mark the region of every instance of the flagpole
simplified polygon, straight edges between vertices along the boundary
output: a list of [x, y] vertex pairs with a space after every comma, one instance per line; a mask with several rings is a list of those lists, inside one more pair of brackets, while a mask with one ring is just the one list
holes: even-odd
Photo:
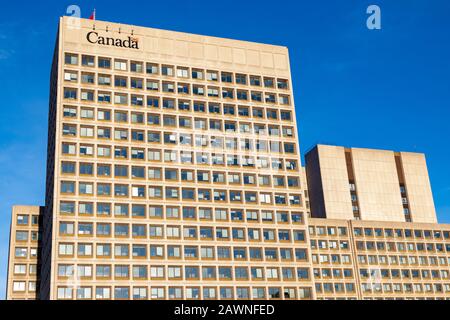
[[94, 20], [95, 22], [96, 18], [96, 10], [95, 7], [93, 11], [89, 17], [90, 20]]

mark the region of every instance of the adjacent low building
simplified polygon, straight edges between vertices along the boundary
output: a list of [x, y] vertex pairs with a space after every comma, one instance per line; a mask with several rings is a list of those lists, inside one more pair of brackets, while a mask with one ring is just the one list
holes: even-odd
[[425, 155], [420, 153], [398, 152], [382, 150], [355, 148], [347, 148], [339, 146], [318, 145], [305, 154], [307, 178], [312, 217], [335, 219], [410, 222], [436, 223], [437, 221], [425, 157]]
[[350, 220], [320, 219], [313, 218], [309, 220], [309, 228], [315, 289], [317, 299], [450, 299], [450, 225], [445, 224]]
[[7, 291], [6, 295], [7, 299], [16, 300], [34, 300], [38, 298], [39, 294], [40, 266], [41, 268], [41, 240], [42, 218], [44, 207], [34, 206], [13, 206], [12, 211], [10, 235], [8, 264], [7, 275]]
[[450, 225], [437, 224], [436, 216], [425, 158], [425, 154], [324, 145], [317, 145], [305, 154], [306, 169], [311, 216], [309, 220], [309, 231], [316, 299], [448, 299], [450, 295]]

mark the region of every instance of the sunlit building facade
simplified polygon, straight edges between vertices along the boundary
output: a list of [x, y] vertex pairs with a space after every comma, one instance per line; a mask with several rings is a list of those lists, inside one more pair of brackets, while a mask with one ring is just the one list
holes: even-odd
[[9, 248], [9, 252], [7, 274], [7, 287], [6, 298], [12, 300], [34, 300], [38, 298], [39, 291], [40, 271], [40, 265], [42, 218], [44, 207], [34, 206], [14, 206], [12, 209]]
[[60, 23], [53, 65], [51, 98], [46, 212], [45, 217], [41, 297], [53, 299], [307, 299], [313, 297], [307, 233], [296, 122], [287, 48], [282, 47], [81, 19], [76, 26], [65, 16]]
[[341, 220], [310, 218], [309, 225], [315, 290], [317, 299], [437, 299], [450, 299], [450, 225], [446, 224], [350, 220]]
[[305, 157], [308, 187], [310, 193], [311, 211], [313, 217], [335, 219], [408, 222], [433, 223], [437, 222], [434, 204], [425, 156], [421, 153], [399, 152], [384, 150], [356, 148], [346, 148], [341, 146], [317, 145], [306, 153]]
[[[286, 47], [189, 34], [100, 21], [62, 17], [59, 24], [51, 73], [45, 207], [13, 207], [7, 299], [104, 299], [127, 300], [167, 299], [324, 299], [405, 298], [446, 297], [447, 287], [444, 260], [448, 262], [446, 225], [372, 222], [369, 215], [357, 222], [351, 206], [351, 192], [346, 189], [344, 202], [350, 199], [350, 210], [336, 220], [327, 215], [317, 213], [317, 200], [329, 201], [313, 183], [324, 180], [318, 164], [302, 167], [300, 155], [288, 51]], [[40, 225], [22, 223], [24, 213], [42, 216]], [[400, 198], [401, 221], [408, 221]], [[371, 265], [379, 266], [381, 277], [374, 276]], [[350, 187], [347, 168], [345, 172], [343, 186]], [[396, 192], [401, 187], [397, 179]]]

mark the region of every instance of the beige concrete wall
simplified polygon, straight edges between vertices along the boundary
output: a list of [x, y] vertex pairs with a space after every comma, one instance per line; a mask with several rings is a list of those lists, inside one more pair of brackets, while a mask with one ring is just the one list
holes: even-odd
[[[320, 300], [327, 299], [360, 299], [360, 287], [358, 273], [356, 266], [354, 246], [352, 239], [352, 231], [349, 222], [351, 220], [311, 218], [309, 221], [309, 228], [314, 276], [314, 280], [316, 287], [316, 298]], [[332, 274], [336, 271], [340, 272], [341, 277]], [[333, 291], [327, 291], [325, 286], [331, 287]], [[344, 277], [344, 270], [351, 273]], [[340, 286], [341, 290], [336, 290], [336, 286]], [[330, 275], [323, 274], [329, 270]], [[334, 235], [328, 232], [333, 229]], [[340, 233], [340, 230], [345, 230], [345, 233]], [[339, 260], [334, 260], [336, 256]]]
[[[265, 44], [179, 32], [109, 22], [80, 19], [80, 27], [72, 26], [70, 18], [63, 16], [62, 21], [64, 37], [64, 48], [68, 51], [88, 52], [93, 55], [100, 54], [106, 54], [110, 56], [121, 57], [125, 56], [130, 59], [156, 61], [156, 62], [180, 65], [187, 64], [192, 67], [209, 68], [246, 73], [270, 74], [282, 77], [290, 76], [288, 49], [283, 46]], [[132, 49], [98, 45], [89, 43], [86, 38], [87, 32], [92, 31], [94, 26], [97, 33], [101, 36], [125, 39], [133, 32], [133, 37], [138, 39], [139, 49]]]
[[[428, 173], [424, 154], [417, 153], [396, 153], [392, 151], [356, 148], [347, 149], [337, 146], [319, 145], [306, 154], [306, 166], [313, 217], [326, 217], [332, 219], [354, 219], [349, 181], [354, 180], [356, 188], [357, 203], [361, 219], [375, 221], [395, 221], [400, 222], [409, 221], [409, 216], [405, 215], [406, 208], [408, 208], [412, 222], [429, 222], [433, 223], [437, 221]], [[401, 184], [405, 185], [407, 194], [402, 196], [400, 189]], [[404, 210], [403, 197], [404, 196], [406, 201]], [[351, 161], [345, 157], [350, 156]]]
[[[450, 248], [448, 244], [450, 237], [450, 225], [446, 224], [356, 220], [314, 219], [309, 219], [310, 239], [314, 242], [312, 247], [313, 267], [316, 275], [314, 281], [322, 289], [315, 293], [318, 299], [450, 299], [450, 271], [448, 265]], [[354, 283], [356, 291], [343, 290], [337, 292], [335, 286], [344, 284]], [[335, 276], [336, 272], [344, 269], [353, 270], [352, 276], [346, 277]], [[339, 227], [346, 228], [347, 234], [343, 235], [336, 232]], [[344, 249], [339, 245], [343, 242], [349, 242], [349, 249]], [[333, 256], [338, 256], [339, 260], [330, 261]], [[344, 256], [350, 256], [351, 260], [344, 260]], [[324, 276], [324, 271], [328, 271], [329, 276]], [[334, 229], [334, 234], [328, 231]], [[327, 285], [330, 290], [324, 290]]]
[[[8, 262], [6, 300], [34, 300], [38, 296], [39, 284], [39, 273], [39, 243], [38, 239], [40, 230], [39, 227], [39, 221], [42, 211], [42, 207], [36, 206], [23, 206], [17, 205], [12, 208]], [[27, 239], [18, 238], [17, 232], [27, 235]], [[16, 255], [16, 250], [23, 251], [23, 255]]]
[[[60, 111], [57, 116], [56, 135], [55, 178], [51, 288], [50, 299], [57, 299], [58, 287], [73, 290], [80, 286], [92, 289], [91, 298], [95, 298], [95, 287], [108, 286], [114, 294], [114, 287], [145, 287], [150, 299], [150, 288], [166, 288], [165, 299], [169, 284], [177, 287], [227, 287], [276, 286], [282, 289], [293, 287], [297, 295], [305, 288], [312, 288], [312, 279], [286, 282], [280, 280], [238, 281], [180, 280], [170, 284], [166, 272], [163, 279], [152, 279], [149, 287], [150, 274], [146, 279], [132, 279], [130, 270], [130, 279], [102, 279], [95, 276], [95, 264], [111, 264], [113, 271], [116, 264], [131, 266], [138, 262], [149, 267], [174, 265], [181, 266], [249, 266], [248, 260], [193, 259], [185, 258], [171, 259], [164, 248], [169, 245], [212, 246], [214, 250], [218, 246], [263, 246], [296, 248], [308, 246], [308, 238], [301, 242], [287, 241], [273, 241], [263, 242], [202, 239], [170, 238], [165, 235], [150, 240], [148, 234], [144, 237], [103, 237], [94, 235], [62, 235], [59, 231], [60, 222], [81, 223], [128, 223], [131, 230], [131, 223], [145, 224], [146, 230], [155, 223], [165, 228], [169, 226], [216, 227], [233, 228], [242, 228], [247, 235], [247, 228], [282, 228], [291, 232], [296, 229], [306, 232], [307, 219], [303, 199], [300, 204], [249, 204], [244, 202], [214, 201], [168, 199], [163, 195], [160, 200], [148, 197], [148, 187], [154, 186], [189, 187], [197, 192], [197, 188], [243, 191], [258, 191], [303, 195], [303, 186], [259, 186], [257, 181], [253, 186], [246, 186], [241, 182], [236, 187], [233, 183], [189, 182], [181, 181], [180, 176], [174, 181], [114, 177], [99, 177], [95, 175], [61, 174], [61, 161], [103, 163], [151, 167], [200, 170], [209, 172], [242, 173], [294, 176], [300, 177], [301, 165], [287, 47], [277, 46], [166, 31], [98, 21], [80, 20], [80, 28], [73, 28], [68, 25], [68, 18], [64, 17], [61, 21], [59, 56], [58, 111], [65, 105], [75, 106], [78, 111], [83, 107], [94, 110], [94, 118], [87, 120], [78, 115], [73, 118], [64, 117]], [[80, 156], [78, 150], [80, 144], [120, 146], [131, 148], [148, 148], [179, 151], [183, 150], [212, 152], [214, 148], [148, 143], [129, 140], [100, 139], [95, 135], [89, 138], [62, 135], [63, 122], [78, 126], [104, 127], [149, 130], [204, 134], [208, 136], [246, 137], [254, 139], [255, 135], [251, 134], [180, 128], [177, 124], [171, 128], [160, 125], [121, 123], [96, 119], [97, 109], [106, 109], [114, 111], [141, 112], [146, 120], [147, 113], [155, 113], [161, 116], [188, 117], [192, 120], [198, 117], [208, 120], [232, 121], [252, 124], [261, 122], [267, 125], [292, 126], [293, 137], [277, 137], [276, 140], [293, 142], [297, 151], [293, 154], [277, 154], [262, 152], [269, 157], [296, 160], [298, 165], [295, 170], [284, 170], [205, 165], [195, 163], [189, 164], [177, 162], [125, 159], [97, 157], [96, 151], [91, 157]], [[205, 87], [213, 86], [219, 88], [228, 87], [250, 91], [273, 92], [291, 97], [289, 105], [283, 106], [277, 102], [269, 106], [266, 102], [240, 101], [235, 98], [196, 96], [191, 92], [187, 94], [171, 93], [126, 87], [108, 86], [108, 91], [162, 98], [190, 100], [191, 111], [157, 109], [145, 104], [141, 107], [129, 104], [101, 103], [96, 100], [89, 102], [78, 99], [64, 99], [63, 94], [64, 87], [89, 89], [95, 93], [106, 88], [95, 83], [84, 84], [79, 80], [71, 82], [64, 80], [64, 70], [76, 72], [80, 76], [82, 72], [115, 76], [132, 77], [177, 83], [199, 84]], [[189, 219], [162, 219], [146, 217], [138, 220], [114, 216], [97, 218], [96, 214], [89, 216], [77, 214], [63, 214], [59, 212], [60, 201], [89, 202], [95, 205], [99, 202], [172, 206], [186, 206], [198, 208], [218, 208], [247, 210], [251, 209], [295, 212], [303, 214], [305, 220], [300, 223], [281, 223], [260, 221], [254, 222], [211, 219], [207, 221], [199, 218]], [[92, 255], [81, 260], [75, 252], [72, 256], [58, 256], [59, 243], [79, 244], [88, 242], [94, 246], [101, 243], [130, 245], [137, 244], [146, 245], [153, 244], [163, 246], [165, 254], [161, 259], [149, 261], [149, 254], [137, 261], [134, 257], [103, 259]], [[193, 100], [222, 104], [243, 105], [253, 107], [289, 110], [292, 114], [292, 121], [272, 120], [265, 116], [261, 118], [241, 117], [222, 114], [196, 113], [192, 111]], [[189, 71], [199, 67], [204, 73], [209, 70], [244, 74], [286, 79], [290, 83], [287, 89], [280, 89], [275, 86], [269, 90], [264, 87], [222, 82], [203, 79], [192, 79]], [[97, 196], [95, 185], [100, 182], [114, 184], [145, 185], [145, 197], [119, 196]], [[128, 49], [87, 43], [86, 34], [94, 29], [101, 35], [126, 39], [132, 32], [139, 42], [139, 49]], [[188, 68], [189, 77], [167, 76], [160, 74], [149, 75], [144, 72], [132, 72], [129, 66], [131, 61]], [[113, 63], [110, 69], [82, 66], [80, 61], [83, 54], [127, 61], [128, 67], [126, 71], [116, 70]], [[73, 194], [62, 194], [60, 188], [61, 182], [66, 180], [78, 182], [85, 181], [94, 184], [93, 195]], [[58, 277], [58, 265], [67, 264], [77, 267], [81, 262], [94, 267], [92, 276], [84, 278], [78, 276], [77, 271], [69, 278]], [[266, 261], [251, 261], [264, 268], [271, 266], [278, 268], [289, 266], [310, 268], [310, 261], [294, 262]], [[76, 155], [62, 155], [61, 142], [75, 143]], [[79, 62], [74, 65], [64, 64], [64, 53], [78, 54]], [[232, 154], [258, 156], [253, 152], [245, 152], [240, 149]]]
[[402, 167], [404, 172], [406, 189], [408, 199], [413, 223], [414, 222], [437, 222], [435, 209], [428, 172], [425, 156], [424, 154], [401, 152], [400, 154], [402, 162]]
[[356, 186], [362, 220], [393, 221], [405, 221], [400, 194], [400, 189], [394, 155], [392, 151], [352, 148], [352, 155]]
[[323, 192], [327, 218], [334, 219], [353, 219], [353, 215], [347, 170], [344, 147], [319, 145], [318, 150], [323, 189]]

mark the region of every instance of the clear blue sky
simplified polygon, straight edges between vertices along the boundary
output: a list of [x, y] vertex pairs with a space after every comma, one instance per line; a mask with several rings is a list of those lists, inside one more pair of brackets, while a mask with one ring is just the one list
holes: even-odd
[[[289, 46], [301, 146], [303, 151], [318, 143], [422, 152], [426, 153], [439, 222], [450, 222], [450, 23], [450, 0], [382, 0], [234, 1], [220, 2], [199, 0], [195, 1], [129, 1], [100, 1], [33, 1], [27, 4], [19, 1], [3, 1], [0, 16], [0, 78], [1, 88], [0, 147], [3, 151], [0, 155], [0, 297], [4, 297], [11, 205], [16, 204], [44, 204], [47, 121], [50, 67], [58, 19], [71, 3], [81, 6], [83, 17], [88, 17], [93, 8], [97, 8], [97, 19], [230, 38], [284, 45]], [[366, 8], [371, 4], [380, 5], [382, 13], [382, 31], [369, 31], [366, 27]]]

